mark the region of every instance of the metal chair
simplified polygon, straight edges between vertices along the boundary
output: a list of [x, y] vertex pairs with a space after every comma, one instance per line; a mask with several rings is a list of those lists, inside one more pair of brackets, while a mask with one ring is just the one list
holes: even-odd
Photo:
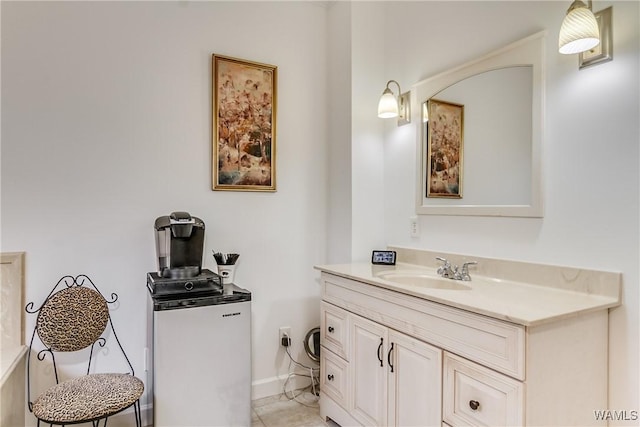
[[[51, 291], [41, 306], [34, 310], [35, 304], [31, 302], [25, 306], [25, 311], [30, 314], [37, 314], [36, 323], [29, 346], [29, 356], [27, 360], [27, 370], [28, 408], [38, 420], [51, 425], [63, 425], [90, 422], [97, 427], [103, 419], [105, 427], [109, 417], [133, 406], [135, 414], [136, 427], [141, 427], [140, 399], [144, 390], [144, 383], [135, 376], [133, 368], [116, 334], [109, 312], [108, 304], [116, 302], [118, 297], [114, 292], [110, 295], [111, 300], [107, 301], [87, 275], [63, 276]], [[103, 335], [107, 330], [108, 326], [128, 366], [128, 373], [91, 373], [92, 360], [97, 357], [96, 344], [101, 348], [105, 347], [107, 340]], [[45, 348], [37, 352], [37, 360], [42, 361], [49, 355], [51, 356], [56, 383], [43, 392], [33, 402], [31, 398], [31, 355], [36, 334]], [[62, 352], [76, 352], [90, 348], [86, 375], [62, 381], [59, 378], [55, 354]]]

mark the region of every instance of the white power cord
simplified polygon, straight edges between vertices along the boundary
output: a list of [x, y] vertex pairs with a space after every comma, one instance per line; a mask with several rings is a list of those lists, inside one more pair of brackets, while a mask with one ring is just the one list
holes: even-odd
[[[289, 374], [283, 385], [283, 393], [289, 400], [293, 400], [305, 406], [314, 407], [318, 407], [319, 391], [316, 386], [319, 386], [319, 367], [309, 367], [295, 360], [290, 353], [288, 345], [285, 350], [290, 360], [289, 365]], [[294, 394], [295, 390], [291, 391], [291, 395], [288, 394], [287, 387], [289, 380], [296, 376], [311, 378], [311, 384], [301, 390], [298, 394]], [[304, 374], [292, 372], [292, 364], [294, 365], [293, 368], [298, 367], [309, 371]], [[306, 394], [311, 394], [312, 398], [305, 402], [298, 399], [300, 396], [304, 396]], [[305, 391], [310, 388], [312, 392]]]

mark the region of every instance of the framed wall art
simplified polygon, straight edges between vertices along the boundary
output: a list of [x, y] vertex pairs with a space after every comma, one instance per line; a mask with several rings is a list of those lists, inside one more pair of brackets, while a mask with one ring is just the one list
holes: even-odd
[[250, 191], [276, 191], [276, 121], [277, 67], [214, 54], [212, 58], [212, 103], [212, 172], [213, 190]]
[[429, 99], [427, 104], [428, 118], [426, 129], [428, 137], [427, 142], [427, 158], [425, 163], [427, 168], [426, 179], [426, 197], [443, 198], [462, 198], [463, 146], [463, 137], [464, 105], [452, 103], [434, 99]]

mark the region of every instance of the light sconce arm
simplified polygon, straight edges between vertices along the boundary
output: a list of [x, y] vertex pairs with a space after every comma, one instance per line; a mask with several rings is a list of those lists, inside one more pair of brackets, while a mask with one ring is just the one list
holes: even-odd
[[[410, 97], [409, 91], [403, 94], [400, 86], [398, 82], [394, 80], [389, 80], [380, 98], [378, 106], [378, 117], [383, 118], [391, 118], [398, 117], [398, 124], [399, 126], [410, 122]], [[396, 85], [398, 89], [398, 97], [396, 97], [390, 87], [392, 83]]]
[[397, 117], [399, 113], [398, 102], [396, 97], [393, 93], [389, 86], [391, 83], [395, 83], [398, 88], [398, 94], [402, 93], [401, 92], [400, 85], [394, 80], [389, 80], [386, 85], [386, 87], [379, 101], [378, 108], [378, 117], [383, 118], [390, 118]]

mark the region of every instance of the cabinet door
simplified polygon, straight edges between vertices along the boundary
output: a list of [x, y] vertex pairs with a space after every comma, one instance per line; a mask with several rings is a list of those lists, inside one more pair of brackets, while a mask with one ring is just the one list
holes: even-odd
[[389, 348], [386, 356], [388, 365], [388, 426], [440, 426], [442, 421], [441, 411], [442, 369], [442, 350], [398, 332], [389, 331]]
[[386, 426], [387, 390], [386, 378], [387, 378], [386, 354], [387, 328], [353, 314], [351, 325], [351, 354], [350, 361], [352, 380], [351, 385], [352, 389], [351, 412], [352, 416], [364, 425], [369, 426]]

